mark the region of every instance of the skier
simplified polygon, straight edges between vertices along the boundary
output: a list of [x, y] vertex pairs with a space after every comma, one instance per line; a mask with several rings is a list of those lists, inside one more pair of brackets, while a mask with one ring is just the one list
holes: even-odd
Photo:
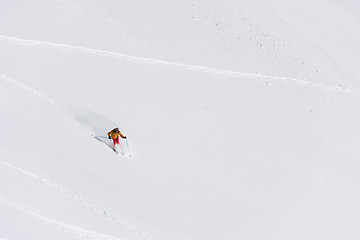
[[120, 144], [119, 141], [119, 136], [123, 138], [123, 139], [127, 139], [127, 137], [122, 134], [119, 130], [118, 128], [114, 128], [113, 130], [108, 133], [108, 135], [109, 139], [113, 138], [113, 147], [115, 150], [115, 146], [116, 144]]

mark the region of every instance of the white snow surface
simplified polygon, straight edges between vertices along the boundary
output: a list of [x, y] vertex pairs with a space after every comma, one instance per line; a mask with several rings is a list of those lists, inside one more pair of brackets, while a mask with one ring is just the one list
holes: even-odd
[[[360, 239], [360, 92], [359, 87], [360, 43], [360, 3], [354, 0], [302, 0], [178, 0], [174, 1], [58, 0], [0, 0], [0, 240], [74, 239], [169, 240], [315, 239]], [[123, 140], [121, 146], [126, 155], [114, 153], [106, 133], [117, 126], [128, 138], [129, 147]]]

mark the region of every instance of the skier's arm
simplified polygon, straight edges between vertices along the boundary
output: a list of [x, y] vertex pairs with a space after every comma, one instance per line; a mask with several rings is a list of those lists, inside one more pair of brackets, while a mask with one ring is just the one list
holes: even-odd
[[113, 131], [108, 132], [108, 134], [107, 134], [110, 140], [111, 137], [109, 136], [113, 133], [112, 132]]
[[122, 134], [119, 130], [119, 135], [123, 138], [127, 138]]

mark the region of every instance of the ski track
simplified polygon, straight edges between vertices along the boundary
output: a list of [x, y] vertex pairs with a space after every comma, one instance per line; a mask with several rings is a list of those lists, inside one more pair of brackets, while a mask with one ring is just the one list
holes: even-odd
[[[72, 116], [69, 112], [68, 108], [64, 105], [60, 104], [59, 102], [43, 93], [28, 86], [10, 77], [3, 74], [2, 75], [1, 73], [0, 78], [1, 79], [10, 83], [36, 96], [54, 106], [60, 109], [67, 114], [70, 118], [74, 120], [76, 124], [78, 124], [80, 128], [87, 132], [90, 135], [95, 138], [95, 139], [104, 143], [112, 149], [112, 145], [107, 144], [107, 143], [97, 136], [91, 131], [88, 129], [84, 128], [82, 124], [73, 117]], [[130, 156], [131, 156], [130, 151], [128, 151], [129, 155]], [[121, 156], [126, 156], [124, 155], [123, 155]]]
[[157, 64], [166, 65], [182, 69], [202, 72], [219, 74], [226, 75], [234, 77], [251, 78], [259, 79], [275, 80], [290, 83], [296, 83], [321, 89], [326, 90], [338, 92], [349, 93], [358, 95], [360, 93], [354, 89], [345, 88], [339, 85], [331, 85], [318, 83], [314, 83], [304, 80], [294, 78], [286, 77], [271, 76], [262, 74], [250, 73], [235, 71], [221, 69], [202, 66], [185, 64], [157, 59], [148, 58], [133, 56], [125, 54], [104, 50], [84, 47], [66, 44], [55, 43], [43, 41], [26, 39], [17, 38], [9, 36], [0, 35], [0, 41], [3, 41], [11, 43], [33, 47], [52, 48], [64, 50], [74, 52], [78, 52], [88, 54], [92, 54], [123, 59], [124, 60], [144, 63], [151, 64]]
[[60, 103], [54, 99], [41, 92], [30, 87], [10, 77], [3, 74], [2, 75], [1, 73], [0, 78], [1, 79], [10, 83], [18, 87], [43, 100], [56, 107], [64, 112], [72, 119], [85, 131], [89, 134], [93, 136], [95, 134], [94, 133], [87, 129], [83, 127], [83, 125], [78, 121], [74, 118], [73, 118], [69, 112], [69, 108], [64, 105]]
[[3, 74], [1, 74], [0, 77], [2, 79], [17, 86], [22, 89], [42, 99], [51, 104], [64, 110], [67, 108], [56, 101], [56, 100], [46, 95], [41, 92], [34, 89], [18, 81]]
[[[88, 230], [78, 227], [66, 224], [49, 218], [37, 213], [33, 210], [30, 210], [29, 208], [16, 204], [2, 197], [0, 197], [0, 201], [1, 201], [12, 207], [31, 215], [58, 229], [62, 231], [76, 236], [80, 239], [97, 240], [128, 240], [130, 239], [120, 238], [113, 236], [107, 235], [100, 233]], [[1, 237], [0, 240], [2, 239]]]
[[[134, 239], [139, 240], [153, 240], [157, 239], [148, 234], [142, 233], [139, 231], [125, 220], [117, 217], [107, 210], [105, 208], [96, 206], [81, 196], [69, 190], [64, 187], [54, 183], [47, 179], [41, 177], [35, 174], [21, 168], [15, 166], [6, 162], [0, 160], [0, 165], [5, 167], [20, 175], [24, 176], [37, 182], [51, 189], [60, 193], [67, 198], [87, 209], [93, 212], [117, 226], [125, 233], [129, 235]], [[38, 216], [39, 218], [43, 218], [39, 215]], [[65, 226], [71, 226], [63, 224]]]

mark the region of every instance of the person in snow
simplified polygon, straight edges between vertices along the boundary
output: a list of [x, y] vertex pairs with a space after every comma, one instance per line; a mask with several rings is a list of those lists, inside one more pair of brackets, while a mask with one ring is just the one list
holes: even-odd
[[119, 136], [123, 138], [124, 139], [128, 138], [125, 136], [120, 132], [118, 128], [114, 128], [112, 131], [108, 132], [108, 136], [110, 140], [112, 137], [113, 141], [113, 145], [114, 143], [113, 147], [115, 148], [115, 145], [118, 144], [119, 144]]

